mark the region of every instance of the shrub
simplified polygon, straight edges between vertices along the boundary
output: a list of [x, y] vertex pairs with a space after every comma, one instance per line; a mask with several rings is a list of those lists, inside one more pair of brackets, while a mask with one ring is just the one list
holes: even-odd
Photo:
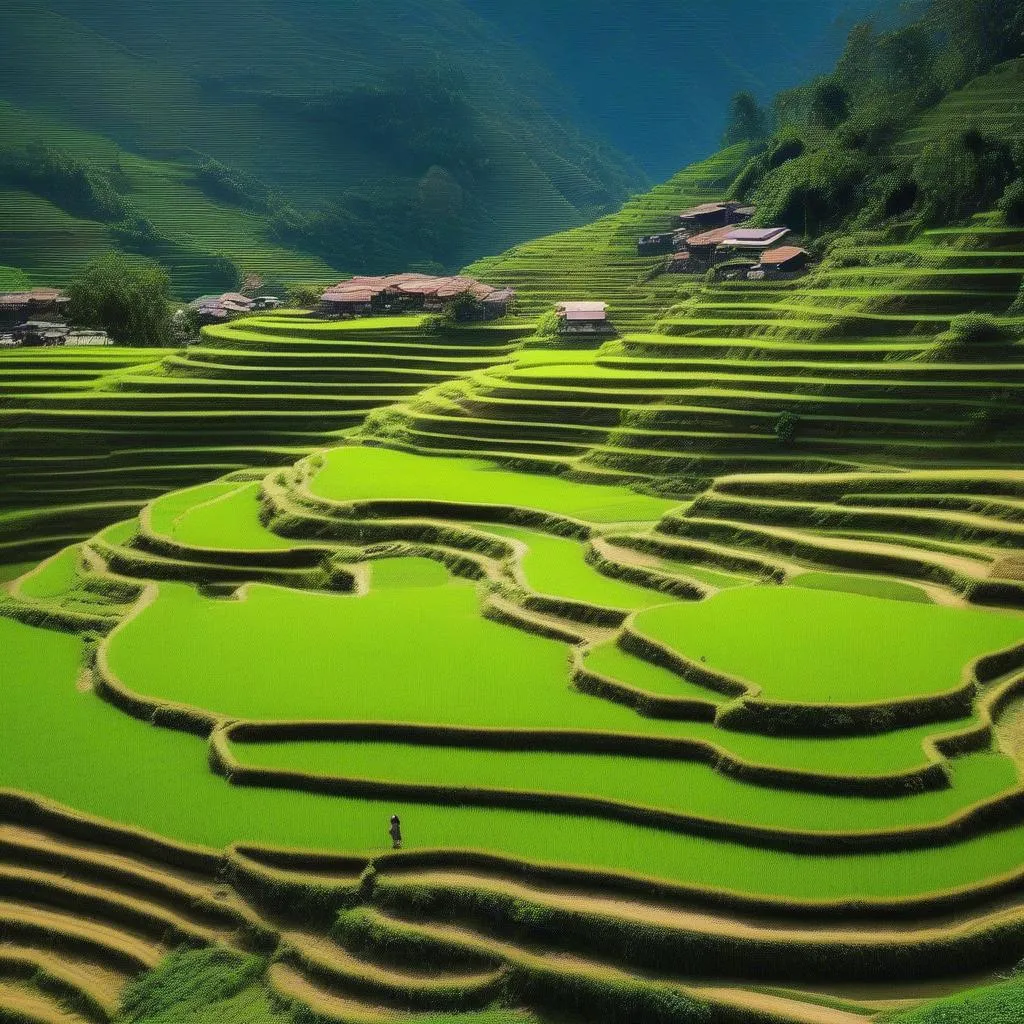
[[758, 208], [757, 220], [762, 224], [785, 224], [807, 235], [818, 234], [830, 225], [837, 225], [858, 206], [862, 183], [868, 172], [867, 159], [860, 153], [831, 146], [793, 158], [770, 172], [753, 193], [751, 199]]
[[781, 414], [776, 421], [773, 430], [776, 437], [781, 443], [786, 444], [790, 443], [795, 437], [799, 424], [799, 417], [793, 413], [788, 411]]
[[324, 290], [323, 285], [307, 284], [292, 284], [287, 287], [287, 299], [290, 304], [303, 308], [317, 308]]
[[1016, 226], [1024, 225], [1024, 178], [1018, 176], [1005, 189], [998, 203], [998, 209], [1003, 213], [1007, 223]]
[[1006, 339], [1007, 331], [991, 314], [973, 312], [953, 317], [948, 330], [937, 336], [931, 354], [932, 359], [954, 359], [964, 354], [966, 350], [974, 346], [995, 342]]
[[486, 309], [483, 303], [470, 293], [466, 292], [454, 297], [445, 304], [443, 310], [440, 314], [427, 318], [425, 325], [428, 330], [435, 332], [443, 332], [468, 323], [478, 322], [486, 318]]
[[559, 331], [560, 324], [560, 320], [556, 312], [552, 310], [544, 314], [537, 323], [535, 331], [535, 337], [548, 339], [556, 337]]
[[993, 206], [1004, 192], [1015, 172], [1012, 156], [1006, 144], [972, 127], [948, 133], [925, 147], [915, 164], [912, 175], [919, 191], [918, 208], [924, 221], [931, 224], [955, 223]]
[[255, 177], [237, 169], [231, 168], [217, 160], [210, 158], [204, 160], [194, 168], [195, 181], [204, 192], [212, 198], [222, 200], [244, 208], [260, 211], [266, 211], [274, 205], [273, 196], [269, 188]]

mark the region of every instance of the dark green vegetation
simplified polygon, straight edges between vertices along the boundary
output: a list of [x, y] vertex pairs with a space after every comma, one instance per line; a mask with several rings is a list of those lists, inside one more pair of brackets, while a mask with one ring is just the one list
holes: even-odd
[[227, 5], [190, 2], [162, 6], [58, 0], [42, 5], [18, 1], [5, 5], [0, 20], [6, 55], [0, 87], [0, 263], [22, 267], [34, 281], [61, 285], [91, 258], [111, 247], [157, 260], [169, 268], [175, 293], [187, 297], [231, 287], [240, 273], [276, 280], [322, 280], [339, 272], [396, 271], [418, 261], [456, 267], [474, 255], [592, 217], [613, 206], [643, 180], [639, 172], [609, 146], [580, 134], [556, 83], [523, 52], [458, 0], [424, 3], [259, 2], [241, 16]]

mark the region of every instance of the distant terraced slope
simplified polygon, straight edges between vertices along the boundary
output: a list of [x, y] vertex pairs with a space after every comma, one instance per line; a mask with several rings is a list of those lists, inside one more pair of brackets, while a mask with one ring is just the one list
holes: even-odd
[[625, 329], [653, 323], [661, 311], [692, 290], [693, 280], [678, 276], [647, 277], [664, 257], [637, 257], [636, 241], [640, 235], [667, 229], [674, 215], [690, 206], [721, 198], [741, 168], [746, 154], [746, 146], [739, 145], [685, 168], [667, 182], [627, 202], [620, 211], [585, 226], [520, 245], [503, 254], [479, 260], [465, 269], [466, 274], [516, 288], [519, 314], [532, 317], [548, 311], [557, 300], [599, 299], [610, 303], [612, 320]]
[[246, 467], [289, 463], [298, 455], [337, 440], [340, 432], [358, 425], [369, 410], [404, 400], [425, 388], [467, 372], [501, 363], [530, 328], [498, 325], [440, 335], [425, 330], [419, 317], [325, 324], [291, 316], [273, 316], [205, 329], [202, 342], [182, 352], [135, 349], [29, 349], [0, 352], [0, 561], [16, 561], [49, 551], [119, 518], [160, 493]]
[[[1007, 341], [978, 345], [954, 359], [937, 359], [933, 341], [958, 313], [981, 310], [1001, 314], [1011, 305], [1024, 275], [1024, 231], [1005, 227], [989, 216], [964, 227], [930, 231], [910, 243], [888, 245], [854, 237], [807, 277], [787, 282], [726, 282], [699, 286], [696, 296], [662, 314], [645, 332], [628, 329], [629, 316], [621, 318], [624, 336], [595, 350], [525, 349], [510, 364], [476, 372], [372, 418], [366, 431], [420, 451], [514, 458], [534, 466], [630, 478], [670, 478], [695, 490], [718, 474], [751, 470], [788, 472], [926, 467], [1014, 466], [1024, 448], [1024, 425], [1016, 413], [1024, 380], [1024, 349], [1014, 338], [1019, 322], [1007, 318]], [[792, 418], [793, 436], [781, 439], [776, 430], [782, 416]], [[658, 308], [647, 295], [646, 309]]]

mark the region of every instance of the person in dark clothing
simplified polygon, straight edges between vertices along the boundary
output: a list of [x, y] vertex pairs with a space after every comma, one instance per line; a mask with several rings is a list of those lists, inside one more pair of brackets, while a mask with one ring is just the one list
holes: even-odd
[[393, 850], [400, 850], [402, 845], [402, 840], [400, 820], [397, 814], [391, 816], [389, 830], [392, 841], [392, 846]]

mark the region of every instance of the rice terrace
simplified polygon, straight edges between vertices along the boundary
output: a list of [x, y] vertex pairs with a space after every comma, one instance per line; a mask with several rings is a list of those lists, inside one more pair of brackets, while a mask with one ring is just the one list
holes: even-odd
[[[651, 11], [594, 11], [574, 0], [504, 9], [485, 0], [302, 1], [158, 6], [49, 0], [0, 12], [11, 55], [0, 90], [0, 1023], [54, 1024], [1020, 1024], [1024, 1010], [1024, 8], [1015, 0], [783, 3], [766, 15], [746, 0], [682, 4], [662, 25]], [[644, 62], [679, 31], [689, 48], [660, 80], [704, 103], [720, 147], [680, 128]], [[551, 50], [561, 17], [589, 28]], [[684, 168], [657, 185], [647, 173], [666, 159]], [[643, 103], [650, 89], [651, 122], [619, 123]], [[787, 70], [773, 39], [802, 52]]]

